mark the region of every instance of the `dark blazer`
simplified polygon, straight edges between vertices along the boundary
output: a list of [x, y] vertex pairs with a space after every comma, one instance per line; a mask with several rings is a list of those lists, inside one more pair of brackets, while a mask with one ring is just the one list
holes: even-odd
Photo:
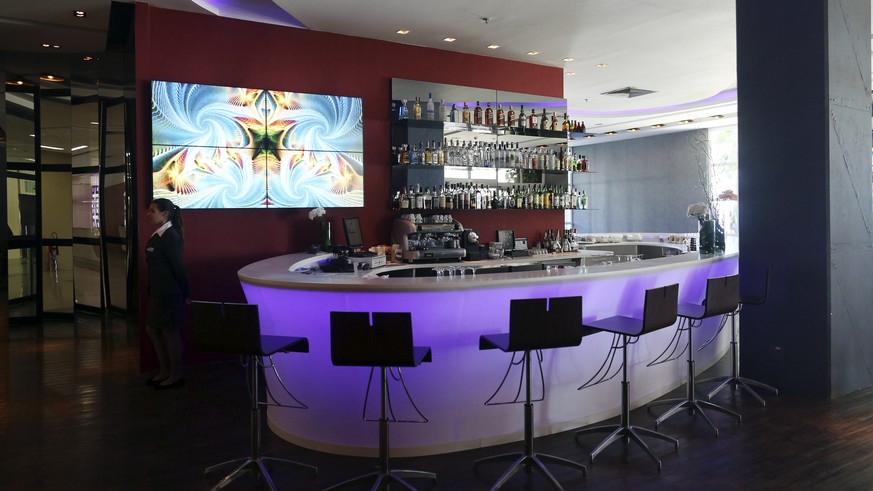
[[154, 233], [146, 243], [146, 257], [149, 274], [149, 284], [148, 291], [150, 295], [155, 296], [181, 295], [185, 298], [190, 298], [188, 281], [183, 259], [183, 241], [178, 231], [171, 226], [160, 236]]

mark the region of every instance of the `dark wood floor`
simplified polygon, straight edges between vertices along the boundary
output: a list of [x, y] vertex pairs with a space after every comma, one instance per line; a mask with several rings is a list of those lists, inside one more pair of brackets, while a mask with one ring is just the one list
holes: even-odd
[[[244, 455], [248, 449], [248, 424], [243, 373], [238, 363], [224, 362], [188, 368], [186, 387], [157, 393], [143, 384], [144, 376], [138, 372], [138, 341], [136, 332], [121, 319], [86, 317], [74, 321], [11, 328], [10, 343], [0, 345], [0, 490], [136, 490], [140, 489], [183, 490], [209, 489], [218, 479], [203, 477], [204, 467]], [[653, 450], [663, 457], [663, 471], [658, 473], [654, 465], [636, 446], [614, 445], [602, 454], [584, 479], [578, 471], [551, 466], [566, 489], [644, 490], [667, 489], [836, 489], [873, 489], [873, 391], [868, 388], [835, 400], [812, 400], [787, 394], [769, 396], [766, 410], [744, 395], [725, 391], [716, 400], [742, 413], [745, 421], [740, 425], [721, 415], [711, 415], [722, 432], [716, 438], [699, 418], [681, 414], [665, 422], [661, 430], [681, 441], [678, 453], [669, 444], [653, 443]], [[320, 467], [318, 479], [297, 470], [277, 470], [272, 474], [280, 489], [317, 490], [368, 470], [374, 460], [335, 456], [294, 447], [265, 430], [264, 448], [274, 456], [302, 461]], [[503, 462], [484, 466], [474, 473], [470, 461], [493, 453], [518, 451], [518, 443], [445, 455], [392, 461], [396, 466], [435, 471], [440, 478], [436, 486], [422, 481], [421, 491], [487, 489], [505, 469]], [[536, 450], [586, 462], [587, 455], [602, 435], [587, 436], [577, 444], [569, 432], [536, 439]], [[549, 490], [551, 486], [537, 474], [520, 473], [503, 489], [512, 490]], [[641, 409], [632, 413], [632, 423], [651, 428], [653, 417]], [[232, 490], [259, 489], [255, 479], [242, 479], [228, 487]], [[714, 370], [726, 370], [722, 362]]]

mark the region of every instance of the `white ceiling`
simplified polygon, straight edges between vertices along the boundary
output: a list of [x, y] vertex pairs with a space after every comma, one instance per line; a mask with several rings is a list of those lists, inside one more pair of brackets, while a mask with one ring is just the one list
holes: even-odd
[[[317, 30], [502, 58], [557, 67], [576, 75], [565, 75], [565, 92], [571, 119], [584, 120], [589, 130], [596, 133], [640, 127], [643, 131], [625, 136], [640, 136], [654, 132], [650, 125], [665, 122], [669, 127], [658, 131], [735, 122], [736, 106], [735, 0], [283, 0], [148, 0], [153, 6], [287, 25], [300, 25]], [[44, 52], [39, 43], [46, 42], [62, 45], [59, 51], [81, 54], [103, 51], [109, 15], [110, 0], [43, 0], [35, 3], [19, 0], [0, 0], [0, 46], [9, 51]], [[635, 98], [608, 97], [601, 93], [626, 87], [646, 89], [656, 92]], [[76, 19], [72, 13], [75, 8], [88, 11], [86, 19]], [[677, 125], [683, 118], [696, 120], [692, 125]], [[409, 29], [407, 36], [396, 35], [397, 29]], [[728, 116], [720, 121], [708, 118], [717, 114]], [[442, 40], [449, 36], [458, 39], [451, 44]], [[501, 45], [495, 50], [485, 48], [490, 44]], [[527, 54], [530, 50], [540, 52], [535, 57]]]

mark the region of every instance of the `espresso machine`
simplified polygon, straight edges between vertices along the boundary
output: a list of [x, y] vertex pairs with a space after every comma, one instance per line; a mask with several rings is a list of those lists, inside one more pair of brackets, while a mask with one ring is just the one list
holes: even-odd
[[405, 216], [394, 220], [392, 228], [392, 243], [401, 245], [403, 262], [421, 262], [458, 261], [466, 255], [466, 249], [461, 246], [461, 236], [464, 231], [460, 224], [456, 221], [445, 223], [419, 223], [411, 217]]

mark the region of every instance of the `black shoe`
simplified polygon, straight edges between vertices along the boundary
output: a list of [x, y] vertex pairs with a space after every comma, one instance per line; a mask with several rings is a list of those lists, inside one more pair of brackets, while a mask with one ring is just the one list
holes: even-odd
[[157, 383], [153, 386], [155, 390], [160, 390], [171, 389], [181, 387], [185, 385], [185, 381], [184, 378], [181, 378], [176, 381], [170, 384]]

